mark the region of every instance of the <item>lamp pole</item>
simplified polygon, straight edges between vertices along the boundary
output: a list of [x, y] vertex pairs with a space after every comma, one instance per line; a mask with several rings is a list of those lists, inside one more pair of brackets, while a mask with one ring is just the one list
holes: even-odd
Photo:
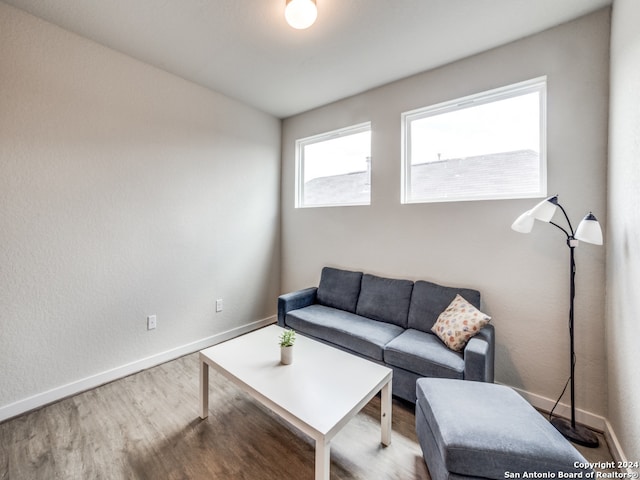
[[572, 245], [576, 240], [567, 239], [570, 250], [570, 262], [571, 266], [570, 277], [570, 304], [569, 323], [570, 345], [570, 385], [571, 407], [571, 428], [576, 429], [575, 416], [575, 384], [574, 380], [575, 362], [574, 337], [574, 309], [575, 287], [575, 283], [576, 267], [574, 258], [575, 250], [575, 245]]
[[[570, 377], [558, 400], [551, 411], [550, 416], [564, 394], [568, 383], [570, 382], [571, 394], [571, 421], [558, 417], [551, 418], [551, 422], [558, 431], [571, 441], [587, 447], [598, 447], [598, 439], [592, 431], [581, 425], [575, 423], [575, 369], [576, 359], [574, 347], [574, 309], [576, 268], [575, 259], [575, 249], [580, 241], [597, 245], [603, 245], [602, 231], [596, 218], [591, 212], [583, 218], [575, 232], [565, 210], [558, 202], [558, 194], [539, 202], [536, 206], [520, 215], [513, 223], [511, 229], [521, 233], [530, 233], [536, 220], [549, 223], [564, 232], [566, 236], [566, 243], [570, 250], [570, 300], [569, 323], [570, 345]], [[558, 207], [565, 217], [569, 231], [551, 220]]]
[[563, 418], [559, 417], [554, 417], [551, 421], [552, 425], [564, 436], [570, 440], [582, 446], [594, 448], [598, 446], [599, 442], [597, 436], [590, 430], [582, 425], [576, 424], [575, 417], [575, 359], [576, 361], [574, 346], [574, 308], [576, 267], [575, 260], [575, 249], [578, 244], [573, 228], [566, 212], [559, 203], [555, 204], [560, 208], [563, 213], [569, 227], [570, 232], [554, 222], [548, 222], [563, 231], [567, 237], [567, 245], [570, 250], [570, 298], [569, 321], [570, 349], [570, 386], [571, 408], [571, 418], [570, 422]]

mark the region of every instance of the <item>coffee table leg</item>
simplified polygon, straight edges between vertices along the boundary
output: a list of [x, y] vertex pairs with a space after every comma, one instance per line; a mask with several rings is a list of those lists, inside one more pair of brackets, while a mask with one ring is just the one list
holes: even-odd
[[381, 390], [381, 443], [386, 446], [390, 445], [391, 441], [392, 421], [392, 384], [390, 380]]
[[330, 480], [330, 442], [323, 438], [321, 438], [316, 440], [315, 467], [315, 480]]
[[209, 368], [208, 364], [201, 360], [200, 365], [200, 418], [204, 419], [208, 417], [209, 391]]

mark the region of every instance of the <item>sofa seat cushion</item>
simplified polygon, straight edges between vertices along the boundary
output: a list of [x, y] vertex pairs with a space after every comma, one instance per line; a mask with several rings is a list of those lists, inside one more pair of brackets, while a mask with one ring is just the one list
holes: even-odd
[[402, 328], [395, 325], [376, 321], [347, 312], [322, 305], [315, 304], [301, 309], [290, 311], [286, 317], [286, 325], [299, 332], [339, 346], [378, 361], [383, 361], [383, 349], [388, 343], [403, 332]]
[[463, 354], [449, 349], [435, 335], [412, 329], [408, 329], [392, 340], [386, 345], [384, 353], [384, 360], [387, 364], [417, 373], [423, 376], [462, 379], [464, 375], [464, 361]]
[[[416, 386], [417, 401], [416, 408], [416, 420], [419, 438], [423, 440], [431, 438], [438, 451], [433, 453], [436, 465], [442, 463], [444, 470], [454, 475], [498, 479], [507, 478], [506, 472], [522, 473], [527, 472], [557, 472], [581, 474], [578, 478], [586, 478], [585, 471], [577, 468], [577, 464], [586, 462], [582, 456], [550, 423], [517, 393], [509, 387], [488, 383], [435, 378], [418, 379]], [[436, 473], [433, 478], [440, 478]]]

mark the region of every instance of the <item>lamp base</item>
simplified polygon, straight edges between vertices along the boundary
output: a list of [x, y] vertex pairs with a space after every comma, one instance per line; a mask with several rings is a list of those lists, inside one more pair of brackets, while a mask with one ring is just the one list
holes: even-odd
[[596, 436], [592, 431], [582, 425], [576, 424], [574, 429], [571, 425], [571, 421], [559, 417], [555, 417], [551, 420], [551, 424], [567, 439], [579, 445], [591, 448], [596, 448], [599, 444], [598, 438]]

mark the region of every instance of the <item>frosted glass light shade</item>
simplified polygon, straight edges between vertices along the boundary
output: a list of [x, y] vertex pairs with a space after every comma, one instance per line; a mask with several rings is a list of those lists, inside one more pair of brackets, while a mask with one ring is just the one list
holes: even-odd
[[538, 220], [546, 222], [550, 222], [557, 208], [557, 195], [548, 198], [539, 203], [534, 207], [530, 211], [531, 216]]
[[603, 240], [602, 233], [600, 225], [595, 216], [591, 213], [588, 213], [580, 223], [576, 231], [575, 236], [577, 240], [597, 245], [603, 245]]
[[514, 231], [521, 233], [530, 233], [533, 227], [535, 220], [535, 218], [531, 215], [531, 211], [529, 210], [519, 216], [513, 223], [511, 227]]
[[286, 0], [285, 15], [285, 19], [290, 26], [296, 29], [305, 29], [311, 26], [315, 21], [317, 17], [317, 8], [315, 0]]

